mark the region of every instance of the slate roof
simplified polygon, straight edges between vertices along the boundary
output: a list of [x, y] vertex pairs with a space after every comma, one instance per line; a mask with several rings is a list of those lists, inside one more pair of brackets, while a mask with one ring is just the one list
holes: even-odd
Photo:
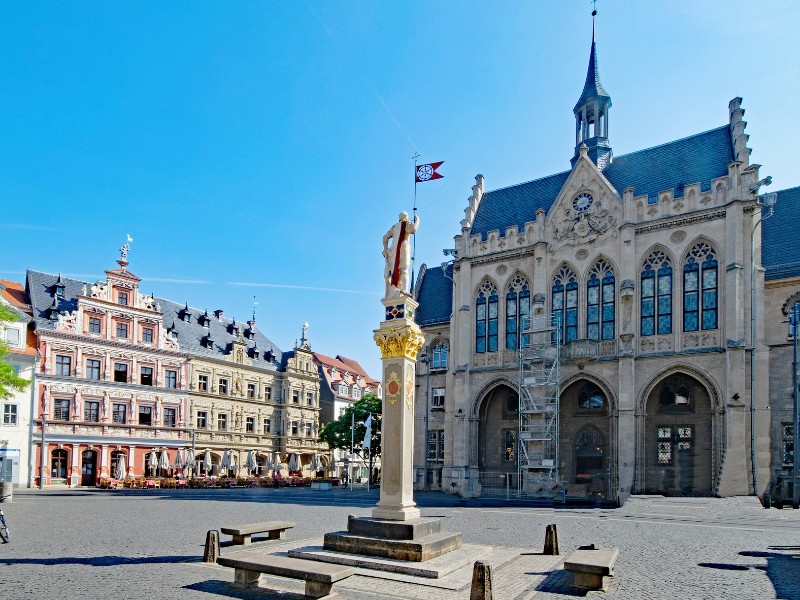
[[[181, 321], [180, 314], [185, 305], [179, 304], [163, 298], [155, 298], [164, 316], [164, 328], [172, 327], [177, 331], [180, 350], [196, 356], [219, 359], [229, 351], [236, 335], [230, 330], [234, 320], [223, 317], [219, 318], [209, 314], [209, 328], [200, 324], [198, 318], [207, 311], [189, 306], [191, 317], [189, 322]], [[53, 288], [59, 276], [30, 270], [27, 273], [27, 289], [37, 329], [54, 329], [54, 322], [49, 319], [47, 311], [53, 302]], [[269, 370], [277, 370], [282, 361], [283, 352], [256, 327], [253, 340], [244, 338], [249, 354], [255, 345], [260, 353], [258, 359], [253, 362], [254, 367]], [[83, 294], [83, 287], [91, 288], [91, 283], [72, 279], [61, 276], [61, 280], [65, 288], [63, 298], [56, 299], [59, 311], [70, 312], [77, 309], [77, 296]], [[210, 331], [214, 345], [213, 349], [205, 348], [202, 344], [204, 339]], [[265, 360], [264, 354], [271, 349], [275, 357], [272, 362]], [[243, 334], [248, 327], [247, 323], [237, 323]]]
[[772, 216], [762, 222], [762, 265], [766, 268], [765, 279], [770, 280], [800, 276], [800, 187], [795, 187], [777, 192], [777, 202]]
[[[658, 192], [673, 189], [675, 198], [682, 197], [684, 186], [699, 183], [702, 191], [709, 191], [713, 179], [727, 175], [729, 165], [733, 160], [733, 151], [729, 127], [725, 126], [647, 149], [615, 157], [602, 173], [620, 194], [628, 187], [634, 188], [634, 196], [646, 195], [650, 198], [657, 198]], [[505, 228], [514, 224], [522, 231], [526, 222], [534, 221], [536, 211], [541, 208], [548, 212], [571, 172], [566, 171], [532, 181], [484, 193], [471, 228], [471, 235], [480, 234], [484, 240], [490, 230], [499, 230], [502, 237], [505, 233]]]
[[[178, 333], [177, 340], [181, 351], [200, 357], [219, 358], [229, 353], [237, 337], [232, 328], [234, 320], [223, 317], [217, 318], [213, 313], [209, 314], [209, 327], [200, 324], [199, 318], [206, 315], [206, 311], [189, 306], [190, 318], [188, 323], [181, 319], [182, 312], [186, 306], [158, 297], [154, 300], [159, 304], [164, 315], [164, 324], [166, 328], [173, 327]], [[236, 321], [236, 325], [240, 330], [247, 347], [248, 356], [252, 359], [251, 352], [255, 345], [259, 353], [259, 359], [253, 359], [253, 367], [269, 370], [277, 370], [282, 363], [282, 351], [256, 327], [253, 340], [243, 336], [249, 328], [248, 323]], [[213, 343], [213, 349], [203, 347], [203, 341], [210, 332]], [[266, 361], [265, 354], [271, 350], [274, 356], [273, 361]]]
[[582, 93], [573, 111], [577, 111], [588, 99], [602, 98], [608, 100], [608, 106], [611, 106], [610, 97], [604, 88], [600, 80], [599, 71], [599, 66], [596, 54], [596, 45], [593, 31], [587, 75]]
[[415, 317], [416, 322], [419, 326], [448, 323], [452, 312], [453, 265], [450, 262], [447, 266], [446, 276], [441, 266], [426, 268], [417, 285], [419, 289], [417, 297], [419, 304]]

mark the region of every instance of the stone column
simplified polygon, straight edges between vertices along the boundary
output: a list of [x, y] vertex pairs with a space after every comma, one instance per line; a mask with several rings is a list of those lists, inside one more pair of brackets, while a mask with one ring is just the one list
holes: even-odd
[[382, 302], [386, 308], [385, 319], [374, 333], [374, 338], [382, 353], [383, 372], [382, 431], [381, 456], [382, 469], [379, 502], [372, 512], [373, 518], [400, 521], [406, 521], [420, 518], [420, 512], [413, 500], [413, 460], [415, 365], [417, 355], [424, 342], [424, 336], [412, 318], [419, 303], [406, 296], [395, 298], [384, 298]]

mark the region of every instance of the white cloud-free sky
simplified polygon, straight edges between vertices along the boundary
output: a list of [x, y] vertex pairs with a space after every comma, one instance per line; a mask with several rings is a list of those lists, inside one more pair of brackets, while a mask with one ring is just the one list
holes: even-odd
[[[245, 320], [256, 305], [258, 326], [283, 349], [291, 349], [306, 320], [313, 349], [358, 359], [374, 377], [379, 376], [379, 353], [371, 337], [382, 316], [382, 234], [414, 201], [412, 157], [418, 151], [421, 163], [444, 160], [443, 179], [418, 186], [417, 204], [422, 222], [416, 242], [416, 264], [439, 264], [457, 232], [476, 173], [483, 174], [490, 190], [566, 170], [574, 148], [573, 108], [584, 84], [592, 29], [591, 1], [330, 2], [310, 0], [291, 2], [183, 3], [5, 3], [0, 15], [0, 277], [22, 282], [26, 268], [97, 278], [112, 267], [127, 233], [133, 236], [129, 269], [144, 279], [143, 291]], [[614, 153], [623, 154], [725, 125], [729, 99], [743, 96], [753, 161], [774, 179], [772, 190], [800, 185], [796, 161], [800, 83], [800, 4], [787, 0], [675, 0], [660, 2], [598, 1], [597, 40], [601, 78], [613, 101], [609, 130]]]

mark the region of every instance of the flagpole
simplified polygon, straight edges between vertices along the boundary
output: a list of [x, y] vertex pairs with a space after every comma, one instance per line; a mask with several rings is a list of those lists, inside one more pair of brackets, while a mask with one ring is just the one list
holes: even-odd
[[[417, 166], [418, 168], [417, 160], [420, 155], [416, 151], [413, 157], [415, 166], [414, 171], [414, 192], [413, 215], [413, 221], [416, 222], [417, 209], [416, 205], [417, 197]], [[409, 290], [412, 293], [414, 289], [415, 271], [416, 238], [414, 234], [412, 245], [412, 269], [411, 284]]]
[[352, 467], [354, 447], [354, 410], [351, 404], [351, 436], [350, 457], [350, 461], [348, 465], [349, 472], [348, 473], [348, 480], [351, 493], [353, 488], [352, 485]]

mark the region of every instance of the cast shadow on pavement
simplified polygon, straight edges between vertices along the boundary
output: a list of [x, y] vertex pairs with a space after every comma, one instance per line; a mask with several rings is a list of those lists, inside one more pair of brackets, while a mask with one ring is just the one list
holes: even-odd
[[184, 586], [182, 589], [204, 592], [218, 596], [225, 596], [242, 600], [301, 600], [307, 598], [303, 594], [284, 591], [273, 590], [266, 588], [259, 588], [252, 590], [239, 589], [231, 586], [230, 581], [216, 580], [208, 580]]
[[774, 550], [784, 550], [788, 553], [756, 551], [745, 551], [739, 552], [739, 556], [762, 558], [767, 560], [767, 565], [720, 563], [698, 563], [698, 566], [717, 569], [742, 571], [752, 569], [757, 569], [765, 572], [775, 590], [775, 597], [788, 600], [800, 600], [800, 585], [798, 581], [798, 573], [800, 573], [800, 553], [790, 553], [800, 551], [800, 547], [788, 546], [769, 547]]
[[30, 558], [0, 558], [0, 565], [57, 565], [74, 564], [101, 567], [124, 565], [147, 564], [153, 564], [199, 562], [200, 558], [196, 555], [180, 556], [167, 556], [125, 557], [106, 555], [105, 556], [85, 557]]

